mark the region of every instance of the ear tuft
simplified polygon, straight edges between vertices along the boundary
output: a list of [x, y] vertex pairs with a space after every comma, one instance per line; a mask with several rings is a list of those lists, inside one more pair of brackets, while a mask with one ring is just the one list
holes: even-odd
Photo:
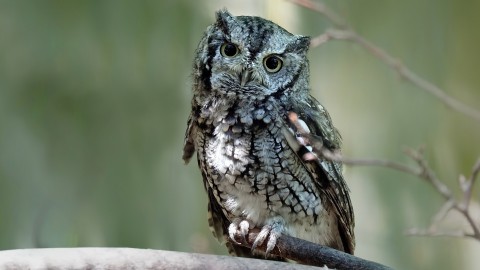
[[301, 53], [305, 54], [308, 50], [310, 45], [310, 37], [306, 36], [304, 36], [296, 35], [294, 39], [288, 44], [285, 50], [285, 51], [292, 52]]
[[225, 34], [229, 34], [230, 25], [236, 20], [234, 16], [229, 13], [227, 9], [222, 9], [216, 12], [216, 24]]
[[307, 52], [310, 46], [310, 44], [311, 38], [308, 36], [298, 36], [298, 37], [295, 43], [296, 43], [297, 47], [301, 50]]

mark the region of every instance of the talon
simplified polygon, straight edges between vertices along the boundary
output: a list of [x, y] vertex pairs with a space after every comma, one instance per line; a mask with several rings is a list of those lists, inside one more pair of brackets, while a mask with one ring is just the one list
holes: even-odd
[[256, 246], [262, 245], [265, 240], [269, 234], [271, 229], [271, 226], [269, 225], [265, 225], [261, 230], [257, 236], [252, 246], [252, 251], [258, 247]]
[[246, 237], [247, 237], [249, 231], [250, 225], [250, 223], [246, 220], [235, 219], [235, 220], [231, 221], [233, 222], [229, 225], [228, 230], [229, 237], [234, 243], [238, 244], [242, 244], [236, 240], [236, 236], [240, 235], [241, 239], [242, 237], [243, 243], [247, 243]]
[[[267, 240], [265, 255], [266, 257], [275, 247], [278, 239], [284, 230], [284, 221], [279, 218], [274, 218], [267, 224], [263, 226], [254, 241], [251, 248], [252, 252], [259, 246], [260, 246]], [[244, 243], [248, 243], [247, 240], [248, 232], [249, 234], [250, 225], [249, 221], [245, 220], [238, 219], [234, 219], [229, 226], [228, 229], [229, 238], [236, 244], [241, 245], [236, 239], [240, 236], [243, 242]]]
[[232, 241], [237, 244], [241, 244], [237, 241], [236, 242], [235, 236], [238, 230], [238, 227], [237, 222], [234, 221], [229, 225], [228, 230], [229, 236]]
[[266, 239], [268, 238], [267, 243], [265, 254], [266, 258], [270, 252], [275, 248], [277, 241], [277, 240], [281, 235], [284, 230], [284, 225], [283, 220], [277, 219], [262, 227], [261, 231], [260, 231], [255, 240], [252, 246], [252, 251], [258, 247], [258, 246], [263, 244]]
[[240, 229], [240, 233], [243, 239], [243, 243], [247, 243], [247, 239], [246, 238], [248, 234], [250, 225], [248, 221], [246, 220], [242, 220], [239, 225]]
[[280, 228], [276, 229], [274, 225], [274, 228], [271, 230], [269, 238], [267, 243], [266, 256], [275, 248], [277, 241], [277, 240], [280, 236], [282, 231]]

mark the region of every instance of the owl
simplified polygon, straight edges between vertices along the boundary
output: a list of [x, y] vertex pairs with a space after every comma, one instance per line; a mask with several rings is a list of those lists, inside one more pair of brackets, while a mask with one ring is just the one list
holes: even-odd
[[[183, 152], [183, 159], [187, 164], [195, 152], [208, 198], [209, 224], [214, 234], [220, 241], [225, 242], [230, 253], [239, 256], [273, 258], [268, 254], [274, 247], [281, 233], [331, 247], [352, 254], [354, 250], [354, 217], [348, 189], [343, 177], [341, 163], [325, 158], [321, 150], [340, 151], [340, 136], [332, 124], [329, 114], [309, 92], [309, 67], [307, 56], [310, 41], [309, 37], [292, 34], [276, 24], [263, 18], [250, 16], [232, 16], [226, 9], [216, 12], [216, 22], [208, 27], [196, 50], [193, 68], [193, 87], [192, 110], [188, 120]], [[234, 236], [239, 234], [245, 236], [253, 227], [260, 230], [251, 250], [236, 244]], [[255, 248], [266, 241], [266, 251], [260, 251]]]

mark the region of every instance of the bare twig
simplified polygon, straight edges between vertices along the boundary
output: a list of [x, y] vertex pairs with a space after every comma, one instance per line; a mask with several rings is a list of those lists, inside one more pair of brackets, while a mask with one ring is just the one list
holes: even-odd
[[289, 0], [289, 1], [319, 13], [329, 20], [334, 26], [334, 30], [329, 30], [325, 33], [317, 37], [312, 39], [311, 47], [314, 47], [333, 39], [340, 40], [347, 40], [358, 44], [386, 64], [398, 74], [402, 78], [435, 97], [451, 109], [455, 110], [480, 122], [480, 111], [465, 104], [450, 96], [441, 88], [423, 78], [404, 65], [397, 59], [378, 46], [369, 41], [350, 28], [343, 18], [334, 12], [323, 3], [317, 2], [310, 0]]
[[326, 149], [322, 149], [322, 156], [330, 160], [335, 161], [341, 162], [344, 164], [354, 166], [375, 166], [384, 167], [392, 169], [416, 176], [418, 176], [421, 172], [418, 170], [410, 167], [401, 163], [389, 160], [371, 159], [363, 159], [365, 158], [359, 159], [351, 158], [342, 156], [339, 152], [332, 152]]
[[452, 231], [437, 231], [436, 229], [432, 229], [422, 230], [416, 228], [412, 228], [412, 229], [407, 230], [406, 234], [412, 236], [436, 237], [449, 237], [466, 238], [464, 237], [473, 238], [477, 240], [479, 240], [472, 234], [470, 234], [460, 230]]
[[[408, 149], [405, 151], [406, 155], [416, 162], [418, 168], [414, 168], [397, 162], [387, 160], [365, 159], [358, 159], [344, 158], [338, 152], [333, 153], [325, 149], [321, 150], [322, 156], [327, 159], [341, 162], [347, 165], [362, 165], [386, 167], [392, 169], [410, 174], [416, 176], [432, 185], [435, 189], [446, 201], [444, 205], [439, 210], [432, 220], [431, 224], [427, 230], [411, 229], [406, 233], [410, 235], [448, 236], [465, 237], [470, 237], [480, 241], [480, 230], [479, 225], [473, 218], [469, 211], [469, 205], [474, 182], [478, 175], [480, 170], [480, 158], [473, 167], [471, 177], [463, 183], [460, 180], [460, 188], [462, 192], [462, 197], [459, 201], [454, 197], [453, 193], [435, 174], [428, 164], [423, 155], [423, 149], [421, 148], [418, 150]], [[436, 227], [452, 208], [462, 214], [474, 233], [469, 233], [462, 231], [449, 232], [441, 231], [437, 231]]]
[[310, 0], [288, 0], [296, 4], [319, 13], [323, 15], [338, 28], [342, 29], [349, 28], [346, 22], [342, 17], [338, 15], [327, 6], [325, 4], [318, 2], [314, 2]]
[[[465, 199], [464, 204], [466, 208], [468, 208], [472, 193], [471, 194], [472, 188], [477, 178], [480, 171], [480, 157], [476, 162], [472, 169], [472, 172], [470, 178], [464, 183], [460, 183], [460, 185], [465, 194]], [[463, 176], [460, 176], [459, 179], [462, 179]]]
[[432, 229], [444, 219], [450, 211], [451, 210], [453, 209], [455, 202], [454, 200], [450, 199], [449, 201], [448, 199], [438, 211], [432, 219], [432, 222], [430, 228], [432, 228]]
[[[473, 234], [465, 233], [464, 232], [462, 236], [472, 237], [480, 241], [480, 230], [478, 226], [470, 214], [468, 207], [472, 190], [474, 185], [468, 185], [467, 189], [460, 187], [462, 191], [463, 199], [459, 202], [454, 198], [453, 193], [445, 184], [436, 177], [432, 170], [428, 165], [421, 151], [409, 150], [407, 153], [412, 159], [416, 161], [420, 168], [422, 169], [423, 173], [420, 177], [428, 182], [434, 186], [435, 188], [446, 200], [451, 202], [450, 204], [451, 208], [449, 209], [454, 209], [461, 213], [465, 218], [469, 224], [473, 231]], [[432, 232], [432, 235], [441, 235], [445, 232]], [[476, 166], [474, 166], [472, 176], [475, 176], [475, 172]], [[433, 225], [436, 224], [434, 219]]]
[[408, 149], [405, 151], [407, 156], [414, 160], [418, 165], [421, 171], [420, 175], [418, 177], [425, 180], [429, 183], [447, 200], [453, 199], [452, 193], [446, 185], [438, 179], [433, 171], [429, 166], [426, 160], [423, 155], [423, 147], [418, 150]]
[[[281, 235], [277, 240], [277, 242], [272, 254], [284, 258], [290, 259], [302, 264], [317, 266], [325, 266], [339, 270], [346, 269], [354, 269], [361, 270], [365, 269], [376, 270], [386, 270], [391, 268], [378, 263], [366, 260], [328, 247], [319, 245], [300, 239], [286, 235]], [[236, 243], [230, 240], [234, 245], [239, 243], [243, 246], [251, 248], [258, 234], [259, 230], [254, 228], [249, 233], [245, 243], [242, 236], [238, 234], [236, 236]], [[266, 249], [266, 242], [256, 248], [264, 251]]]

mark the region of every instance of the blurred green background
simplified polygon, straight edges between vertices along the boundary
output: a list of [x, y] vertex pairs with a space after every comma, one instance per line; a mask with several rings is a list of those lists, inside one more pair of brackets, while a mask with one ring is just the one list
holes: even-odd
[[[223, 254], [225, 250], [209, 233], [206, 218], [206, 197], [195, 160], [187, 167], [181, 160], [183, 136], [189, 111], [192, 61], [195, 48], [207, 25], [213, 22], [215, 10], [226, 7], [235, 15], [257, 15], [271, 19], [294, 33], [315, 36], [332, 26], [319, 15], [281, 0], [257, 1], [186, 1], [33, 1], [1, 0], [0, 5], [0, 249], [95, 246], [148, 248]], [[386, 158], [409, 163], [402, 153], [403, 147], [425, 145], [428, 159], [440, 178], [455, 190], [458, 173], [468, 174], [480, 151], [479, 142], [480, 124], [448, 109], [429, 95], [401, 79], [383, 64], [361, 48], [348, 42], [332, 41], [310, 52], [312, 93], [327, 107], [344, 138], [344, 151], [347, 156]], [[347, 19], [359, 33], [388, 51], [423, 77], [442, 87], [451, 95], [478, 109], [480, 105], [480, 31], [479, 1], [417, 0], [395, 1], [364, 0], [360, 1], [330, 0], [325, 2]], [[351, 189], [356, 216], [357, 255], [401, 269], [479, 269], [480, 243], [466, 239], [408, 237], [403, 234], [410, 227], [426, 228], [443, 201], [429, 185], [411, 176], [385, 169], [368, 167], [347, 167], [345, 174]], [[453, 215], [446, 223], [448, 229], [461, 229], [462, 219]]]

